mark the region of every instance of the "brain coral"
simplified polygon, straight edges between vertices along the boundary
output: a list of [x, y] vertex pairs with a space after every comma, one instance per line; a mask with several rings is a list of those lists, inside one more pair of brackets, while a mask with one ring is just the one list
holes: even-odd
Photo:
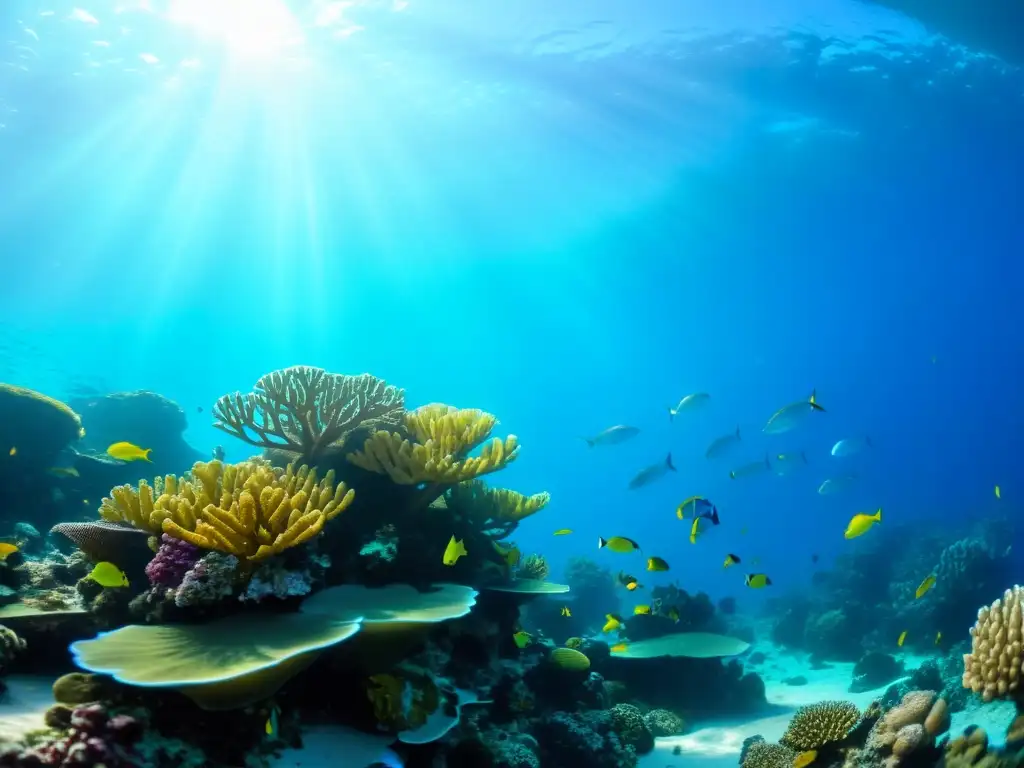
[[860, 720], [861, 716], [859, 709], [851, 703], [842, 701], [826, 701], [802, 707], [795, 713], [781, 741], [783, 745], [799, 751], [814, 750], [818, 749], [826, 744], [844, 739]]
[[975, 626], [971, 628], [972, 646], [971, 653], [964, 655], [963, 686], [981, 694], [986, 702], [999, 698], [1014, 698], [1018, 696], [1022, 667], [1022, 637], [1024, 630], [1021, 602], [1024, 590], [1020, 585], [1004, 591], [1003, 597], [994, 601], [990, 606], [980, 608]]

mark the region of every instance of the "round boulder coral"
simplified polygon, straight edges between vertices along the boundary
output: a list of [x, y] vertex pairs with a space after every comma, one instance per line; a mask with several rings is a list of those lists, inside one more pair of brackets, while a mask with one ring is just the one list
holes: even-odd
[[624, 744], [631, 746], [636, 750], [638, 754], [643, 754], [652, 750], [654, 745], [654, 737], [645, 723], [644, 717], [638, 708], [629, 704], [617, 704], [611, 708], [613, 730], [617, 733]]
[[799, 708], [792, 718], [786, 731], [781, 740], [782, 744], [798, 751], [816, 750], [829, 743], [843, 740], [861, 719], [860, 711], [854, 704], [842, 701], [826, 701]]
[[1024, 637], [1024, 617], [1021, 603], [1024, 596], [1024, 589], [1019, 585], [1005, 591], [1002, 598], [979, 610], [976, 624], [970, 631], [972, 642], [971, 653], [964, 655], [963, 686], [981, 695], [986, 702], [999, 698], [1017, 698], [1022, 674], [1022, 641]]
[[663, 709], [655, 709], [648, 712], [644, 717], [644, 721], [649, 731], [656, 737], [660, 737], [676, 735], [682, 733], [684, 729], [684, 721], [671, 711]]
[[761, 741], [750, 744], [742, 759], [741, 768], [791, 768], [797, 752], [784, 745]]

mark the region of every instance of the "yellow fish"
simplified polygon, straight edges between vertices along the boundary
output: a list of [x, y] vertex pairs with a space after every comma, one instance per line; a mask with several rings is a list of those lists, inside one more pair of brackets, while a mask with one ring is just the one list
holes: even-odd
[[15, 447], [11, 447], [8, 454], [11, 458], [12, 457], [16, 456], [17, 452], [17, 448]]
[[619, 643], [610, 647], [610, 652], [615, 653], [620, 653], [625, 652], [628, 648], [628, 643]]
[[934, 644], [935, 645], [937, 646], [941, 644], [942, 636], [942, 635], [941, 631], [937, 631], [935, 639]]
[[19, 551], [19, 547], [15, 544], [0, 542], [0, 561], [5, 560], [9, 555]]
[[572, 529], [564, 528], [555, 531], [553, 535], [558, 536], [568, 535], [573, 533]]
[[690, 531], [689, 540], [691, 544], [695, 544], [699, 536], [703, 533], [703, 529], [707, 527], [707, 523], [706, 518], [696, 517], [692, 522]]
[[529, 644], [532, 637], [530, 634], [521, 630], [513, 634], [513, 639], [516, 645], [519, 649], [523, 649]]
[[652, 572], [669, 571], [669, 565], [663, 558], [652, 556], [647, 559], [647, 570]]
[[747, 574], [744, 580], [745, 585], [751, 588], [758, 589], [772, 585], [770, 578], [764, 574]]
[[994, 491], [996, 499], [1000, 499], [1001, 497], [1001, 490], [999, 485], [995, 485]]
[[853, 516], [849, 523], [844, 535], [846, 539], [852, 539], [860, 536], [867, 532], [874, 525], [881, 522], [882, 510], [880, 506], [875, 514], [871, 515], [864, 513], [859, 513]]
[[104, 561], [96, 564], [92, 570], [85, 578], [94, 581], [105, 588], [120, 588], [129, 586], [129, 582], [127, 577], [117, 566], [112, 563]]
[[635, 577], [620, 572], [617, 577], [620, 584], [622, 584], [629, 591], [634, 591], [638, 588], [642, 588], [642, 586]]
[[109, 456], [124, 461], [131, 461], [142, 460], [147, 462], [151, 462], [149, 455], [152, 449], [143, 449], [129, 442], [117, 442], [109, 446], [106, 451]]
[[799, 753], [793, 760], [792, 768], [805, 768], [813, 763], [817, 756], [817, 750], [809, 750]]
[[741, 562], [740, 558], [736, 555], [732, 554], [727, 554], [724, 563], [723, 567], [727, 568], [733, 565]]
[[599, 548], [606, 548], [613, 552], [620, 553], [629, 553], [640, 550], [639, 545], [634, 541], [626, 537], [614, 536], [607, 539], [599, 538]]
[[606, 633], [617, 630], [621, 627], [623, 622], [622, 618], [614, 614], [606, 614], [606, 618], [607, 620], [602, 629], [602, 632]]
[[269, 715], [265, 723], [265, 733], [267, 736], [272, 738], [276, 736], [278, 731], [278, 717], [277, 706], [271, 707]]
[[897, 647], [902, 647], [904, 644], [907, 635], [907, 631], [905, 629], [899, 636], [897, 642]]
[[915, 592], [915, 598], [919, 599], [925, 595], [934, 585], [936, 582], [936, 578], [935, 574], [930, 574], [924, 579]]
[[571, 617], [571, 611], [568, 606], [563, 606], [561, 610], [561, 616], [566, 617]]
[[665, 616], [674, 622], [678, 623], [680, 619], [680, 614], [678, 608], [674, 606], [667, 609], [664, 613]]
[[442, 560], [443, 564], [447, 566], [454, 566], [460, 557], [468, 555], [468, 553], [464, 545], [464, 540], [457, 540], [453, 534], [446, 548]]
[[634, 607], [634, 615], [651, 615], [651, 607], [648, 605], [638, 605]]

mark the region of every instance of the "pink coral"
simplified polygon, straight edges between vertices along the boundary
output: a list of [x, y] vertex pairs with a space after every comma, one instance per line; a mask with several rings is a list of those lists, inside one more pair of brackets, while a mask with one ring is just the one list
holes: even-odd
[[76, 708], [72, 713], [70, 727], [65, 734], [32, 747], [10, 746], [0, 749], [0, 766], [15, 768], [43, 767], [64, 768], [127, 768], [139, 765], [138, 757], [134, 754], [133, 747], [141, 738], [143, 729], [139, 721], [126, 715], [109, 716], [107, 712], [101, 705], [92, 704]]

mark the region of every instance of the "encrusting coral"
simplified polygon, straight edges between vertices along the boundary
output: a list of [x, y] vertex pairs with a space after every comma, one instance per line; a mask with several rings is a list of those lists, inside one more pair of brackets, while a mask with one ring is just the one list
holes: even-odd
[[[404, 422], [409, 438], [396, 431], [377, 430], [367, 438], [362, 448], [346, 456], [351, 463], [365, 470], [386, 475], [394, 482], [401, 485], [417, 485], [423, 483], [434, 486], [449, 486], [502, 469], [516, 458], [519, 450], [517, 439], [513, 434], [504, 439], [489, 436], [498, 420], [492, 415], [478, 409], [460, 409], [440, 404], [430, 404], [405, 414]], [[480, 456], [470, 457], [469, 453], [483, 444]]]
[[989, 606], [980, 608], [975, 626], [971, 628], [972, 648], [970, 653], [964, 655], [963, 686], [981, 695], [986, 702], [999, 698], [1020, 698], [1020, 687], [1024, 657], [1022, 646], [1024, 639], [1024, 614], [1022, 608], [1024, 588], [1015, 585]]
[[843, 701], [826, 701], [802, 707], [795, 713], [785, 733], [780, 741], [783, 745], [799, 751], [816, 750], [829, 743], [843, 740], [861, 720], [861, 714], [858, 708], [851, 703]]
[[243, 395], [238, 392], [221, 397], [214, 406], [215, 427], [255, 446], [270, 449], [285, 449], [310, 462], [328, 451], [341, 449], [348, 435], [357, 428], [392, 428], [400, 425], [404, 411], [404, 391], [368, 374], [354, 376], [328, 373], [322, 369], [308, 366], [294, 366], [266, 374], [257, 381], [253, 392]]
[[[296, 470], [292, 464], [284, 472], [260, 460], [226, 465], [216, 461], [194, 464], [190, 479], [168, 476], [154, 488], [142, 481], [137, 488], [127, 485], [114, 488], [110, 498], [103, 498], [100, 514], [108, 522], [124, 522], [157, 535], [162, 532], [206, 550], [215, 550], [256, 562], [308, 541], [320, 533], [324, 525], [347, 508], [354, 498], [354, 492], [343, 483], [334, 484], [334, 474], [330, 471], [318, 484], [315, 470], [303, 466]], [[154, 499], [155, 490], [161, 491]]]

